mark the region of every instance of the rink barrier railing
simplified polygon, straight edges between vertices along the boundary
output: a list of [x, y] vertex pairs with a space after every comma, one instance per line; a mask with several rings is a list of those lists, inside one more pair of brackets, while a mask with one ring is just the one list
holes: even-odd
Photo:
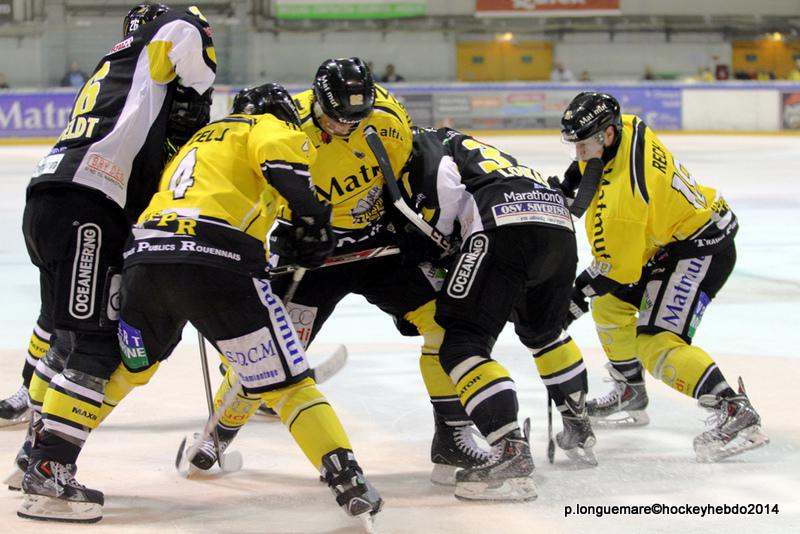
[[[486, 135], [499, 134], [551, 135], [559, 126], [561, 114], [570, 100], [580, 91], [591, 90], [609, 92], [619, 99], [624, 112], [638, 114], [649, 125], [660, 132], [723, 133], [800, 133], [800, 82], [726, 82], [700, 84], [675, 83], [594, 84], [510, 83], [395, 84], [387, 86], [406, 106], [415, 124], [426, 126], [449, 126]], [[76, 90], [70, 89], [0, 91], [0, 144], [50, 142], [59, 135], [67, 124]], [[237, 88], [219, 85], [215, 89], [212, 118], [225, 116]], [[290, 91], [302, 91], [303, 86], [289, 86]]]

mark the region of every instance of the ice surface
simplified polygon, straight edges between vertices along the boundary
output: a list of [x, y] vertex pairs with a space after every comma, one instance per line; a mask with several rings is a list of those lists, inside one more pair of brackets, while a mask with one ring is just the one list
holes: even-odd
[[[546, 395], [530, 357], [507, 328], [499, 340], [494, 356], [513, 373], [520, 394], [521, 417], [533, 417], [532, 441], [541, 498], [521, 505], [464, 503], [453, 499], [452, 490], [429, 483], [430, 408], [417, 367], [417, 339], [399, 337], [390, 319], [358, 297], [346, 298], [324, 329], [309, 356], [319, 362], [338, 343], [347, 343], [351, 356], [347, 368], [321, 387], [341, 417], [362, 466], [387, 501], [376, 522], [377, 533], [434, 533], [576, 532], [785, 532], [800, 532], [800, 426], [796, 420], [800, 298], [800, 234], [796, 226], [800, 211], [800, 136], [663, 136], [664, 141], [701, 182], [719, 187], [741, 220], [738, 267], [704, 319], [694, 342], [713, 355], [731, 383], [741, 373], [773, 444], [718, 464], [696, 464], [690, 442], [703, 428], [704, 413], [693, 402], [649, 378], [651, 424], [643, 429], [598, 430], [597, 469], [572, 469], [560, 453], [552, 466], [546, 462]], [[2, 532], [197, 532], [332, 533], [359, 532], [359, 524], [337, 509], [332, 496], [279, 423], [252, 422], [234, 445], [244, 454], [245, 467], [238, 473], [189, 481], [179, 477], [172, 466], [181, 436], [201, 429], [206, 414], [194, 332], [186, 330], [184, 343], [147, 386], [134, 392], [91, 437], [80, 460], [79, 481], [106, 492], [105, 518], [95, 526], [53, 525], [19, 519], [14, 514], [21, 496], [0, 489], [0, 524]], [[49, 147], [0, 147], [0, 291], [4, 304], [0, 310], [0, 392], [4, 396], [17, 390], [25, 346], [38, 309], [37, 274], [28, 261], [20, 230], [25, 185], [36, 162]], [[565, 506], [590, 505], [778, 504], [779, 515], [687, 515], [565, 516]], [[548, 137], [498, 137], [487, 139], [545, 174], [561, 173], [568, 163], [556, 135]], [[571, 330], [587, 358], [592, 396], [606, 391], [603, 357], [589, 318], [583, 318]], [[0, 429], [0, 460], [9, 467], [23, 436], [23, 428]], [[581, 240], [581, 264], [588, 262], [588, 249]]]

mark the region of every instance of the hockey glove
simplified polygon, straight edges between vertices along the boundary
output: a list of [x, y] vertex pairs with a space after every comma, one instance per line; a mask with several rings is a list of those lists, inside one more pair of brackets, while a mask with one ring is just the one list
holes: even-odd
[[198, 94], [194, 89], [177, 84], [167, 125], [167, 138], [174, 144], [179, 147], [186, 143], [198, 130], [209, 123], [213, 88], [210, 88], [202, 94]]
[[333, 252], [336, 246], [336, 237], [330, 224], [331, 212], [330, 206], [326, 206], [322, 213], [315, 215], [293, 215], [288, 243], [284, 250], [279, 251], [281, 258], [287, 262], [305, 268], [312, 269], [321, 266], [324, 262]]
[[564, 320], [563, 326], [565, 330], [568, 328], [571, 323], [589, 311], [589, 302], [585, 294], [576, 288], [573, 288], [568, 311]]

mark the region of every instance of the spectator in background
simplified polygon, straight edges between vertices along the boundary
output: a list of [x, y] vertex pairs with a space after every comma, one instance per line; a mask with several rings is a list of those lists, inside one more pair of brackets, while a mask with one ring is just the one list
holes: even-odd
[[70, 64], [69, 68], [61, 80], [61, 86], [66, 87], [80, 88], [88, 78], [86, 74], [80, 69], [79, 65], [75, 60]]
[[800, 55], [794, 56], [794, 67], [787, 76], [787, 79], [793, 81], [800, 81]]
[[714, 75], [709, 67], [704, 66], [698, 68], [698, 73], [696, 77], [696, 81], [701, 82], [712, 82], [716, 80]]
[[583, 70], [579, 76], [578, 81], [583, 82], [590, 82], [591, 78], [590, 74], [588, 70]]
[[5, 75], [6, 74], [0, 73], [0, 89], [7, 89], [11, 87], [8, 84]]
[[757, 72], [755, 80], [760, 81], [768, 81], [776, 79], [774, 72], [770, 71], [766, 69], [762, 69]]
[[645, 67], [645, 71], [643, 75], [642, 80], [649, 81], [655, 80], [656, 76], [651, 67], [649, 65]]
[[712, 59], [714, 66], [714, 71], [715, 79], [719, 81], [726, 80], [730, 79], [730, 69], [728, 65], [720, 62], [719, 56], [714, 55]]
[[396, 70], [394, 65], [390, 63], [386, 65], [386, 68], [383, 75], [379, 77], [379, 81], [383, 83], [389, 83], [400, 82], [404, 81], [404, 77], [396, 73]]
[[575, 79], [573, 73], [560, 62], [556, 62], [550, 76], [550, 81], [561, 82], [573, 82]]

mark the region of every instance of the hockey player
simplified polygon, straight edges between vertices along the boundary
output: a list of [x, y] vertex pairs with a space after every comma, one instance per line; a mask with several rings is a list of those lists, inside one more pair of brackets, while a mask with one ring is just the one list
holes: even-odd
[[37, 363], [46, 353], [49, 347], [51, 333], [50, 318], [41, 310], [30, 339], [22, 373], [22, 385], [14, 394], [0, 402], [0, 427], [13, 425], [28, 422], [30, 417], [29, 394], [30, 383]]
[[768, 438], [760, 431], [760, 419], [745, 392], [740, 378], [738, 393], [730, 386], [711, 356], [691, 342], [707, 307], [730, 275], [736, 260], [734, 237], [738, 229], [738, 220], [718, 191], [699, 183], [638, 116], [621, 114], [619, 103], [609, 94], [584, 92], [574, 98], [562, 116], [562, 138], [574, 151], [579, 167], [569, 172], [563, 188], [571, 192], [579, 185], [571, 210], [577, 216], [587, 209], [585, 224], [594, 262], [576, 278], [569, 318], [570, 322], [589, 309], [589, 298], [597, 330], [609, 359], [614, 386], [612, 393], [588, 403], [589, 414], [603, 418], [625, 410], [635, 419], [648, 404], [642, 373], [642, 364], [655, 377], [679, 392], [697, 399], [700, 405], [717, 414], [715, 425], [693, 441], [698, 461], [712, 461], [768, 443]]
[[[304, 129], [318, 153], [316, 161], [311, 164], [311, 172], [318, 198], [331, 204], [333, 209], [333, 227], [338, 239], [335, 254], [343, 254], [398, 243], [398, 235], [388, 230], [390, 215], [383, 194], [384, 177], [362, 133], [368, 124], [376, 128], [389, 155], [393, 170], [398, 174], [411, 153], [411, 122], [403, 106], [383, 88], [374, 84], [371, 73], [360, 58], [327, 59], [319, 68], [312, 88], [294, 97]], [[444, 331], [434, 320], [435, 292], [440, 282], [429, 267], [417, 266], [416, 246], [403, 241], [401, 255], [366, 260], [308, 271], [298, 286], [289, 308], [302, 342], [306, 347], [313, 340], [340, 300], [350, 293], [359, 294], [393, 318], [401, 334], [424, 337], [420, 365], [424, 381], [434, 407], [435, 433], [431, 448], [434, 483], [453, 484], [455, 468], [479, 465], [489, 459], [488, 451], [479, 447], [473, 439], [469, 420], [459, 402], [453, 385], [439, 364], [439, 349]], [[257, 408], [259, 399], [251, 398], [246, 409], [247, 400], [240, 397], [237, 410], [228, 410], [221, 418], [217, 433], [227, 445]], [[279, 213], [279, 225], [270, 237], [271, 261], [292, 264], [294, 257], [287, 238], [293, 231], [290, 212], [282, 209]], [[203, 447], [206, 453], [195, 456], [194, 464], [201, 469], [209, 469], [217, 459], [212, 447]], [[291, 281], [289, 276], [274, 279], [273, 290], [282, 297]], [[230, 374], [215, 398], [220, 403], [232, 380]]]
[[420, 130], [414, 137], [414, 149], [408, 176], [410, 198], [418, 199], [416, 210], [431, 214], [431, 222], [446, 236], [458, 231], [464, 243], [437, 299], [436, 321], [446, 329], [441, 349], [441, 364], [456, 387], [462, 405], [485, 437], [500, 453], [484, 466], [458, 471], [455, 496], [466, 499], [493, 500], [528, 500], [536, 498], [528, 430], [521, 430], [517, 422], [518, 406], [514, 383], [505, 368], [490, 357], [494, 342], [510, 317], [522, 342], [532, 351], [537, 367], [562, 416], [564, 429], [557, 437], [557, 443], [571, 455], [595, 462], [591, 449], [596, 442], [585, 409], [587, 377], [580, 350], [562, 328], [561, 317], [567, 312], [577, 260], [576, 242], [571, 218], [560, 190], [551, 188], [535, 170], [519, 164], [513, 156], [452, 129]]
[[317, 154], [299, 125], [299, 118], [288, 93], [279, 85], [267, 84], [240, 92], [234, 100], [233, 114], [200, 130], [166, 168], [158, 191], [133, 230], [133, 242], [126, 254], [123, 280], [120, 337], [125, 374], [133, 385], [146, 382], [179, 341], [184, 326], [188, 320], [223, 354], [232, 372], [237, 374], [246, 394], [259, 397], [276, 411], [312, 464], [319, 469], [344, 510], [352, 516], [376, 514], [383, 503], [375, 490], [367, 483], [336, 413], [314, 383], [301, 345], [282, 302], [273, 294], [266, 272], [265, 240], [274, 220], [278, 194], [293, 208], [293, 231], [288, 237], [297, 265], [308, 269], [320, 265], [336, 246], [330, 223], [331, 208], [315, 199], [308, 169]]
[[[133, 8], [125, 18], [123, 38], [101, 60], [76, 97], [69, 122], [51, 151], [40, 161], [28, 188], [22, 227], [29, 255], [40, 271], [42, 306], [53, 327], [50, 348], [37, 365], [31, 383], [32, 428], [40, 432], [29, 461], [30, 434], [17, 459], [19, 466], [28, 469], [22, 485], [28, 495], [57, 495], [68, 500], [85, 496], [70, 467], [90, 430], [97, 425], [105, 384], [120, 361], [117, 333], [118, 295], [123, 247], [131, 225], [155, 190], [163, 163], [163, 150], [172, 127], [180, 131], [207, 123], [210, 101], [205, 95], [215, 78], [215, 54], [207, 21], [195, 7], [186, 12], [172, 11], [160, 4], [143, 4]], [[20, 515], [40, 515], [24, 504]]]

